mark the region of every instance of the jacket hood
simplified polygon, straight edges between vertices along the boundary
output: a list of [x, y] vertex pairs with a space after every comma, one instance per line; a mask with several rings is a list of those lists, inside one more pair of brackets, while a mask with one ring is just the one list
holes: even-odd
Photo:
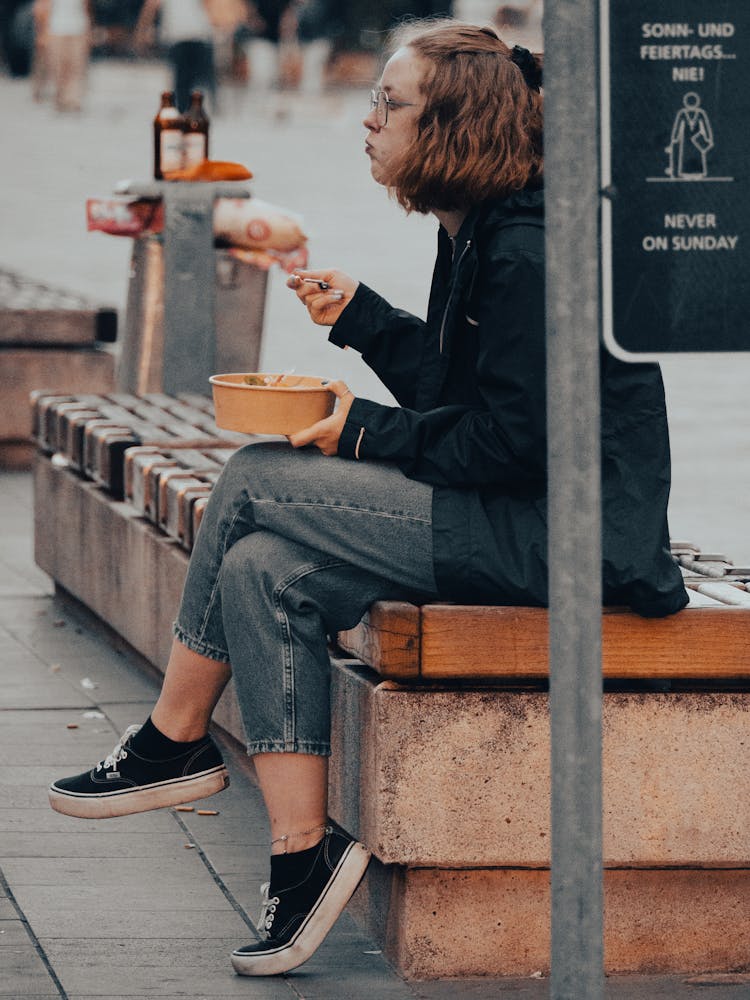
[[526, 188], [514, 193], [502, 200], [492, 200], [486, 204], [499, 210], [503, 213], [518, 213], [529, 212], [543, 214], [544, 204], [544, 188]]
[[[491, 199], [474, 206], [469, 212], [456, 235], [455, 242], [457, 247], [461, 247], [477, 233], [484, 230], [496, 230], [511, 220], [518, 222], [525, 216], [541, 221], [544, 216], [544, 188], [525, 188], [503, 199]], [[447, 243], [448, 237], [441, 226], [441, 236]]]

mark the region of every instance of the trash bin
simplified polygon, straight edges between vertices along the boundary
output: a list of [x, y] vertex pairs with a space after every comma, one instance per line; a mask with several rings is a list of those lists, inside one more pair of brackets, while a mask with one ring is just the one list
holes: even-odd
[[[163, 236], [149, 235], [136, 238], [133, 242], [124, 326], [116, 372], [117, 387], [121, 391], [139, 394], [165, 391], [164, 378], [165, 334], [164, 311], [165, 268]], [[215, 283], [214, 317], [215, 335], [215, 371], [205, 373], [204, 394], [209, 395], [208, 375], [219, 372], [258, 371], [262, 339], [268, 272], [234, 257], [227, 249], [214, 249]]]
[[87, 199], [87, 228], [134, 239], [125, 316], [116, 373], [117, 389], [138, 395], [151, 392], [209, 394], [209, 377], [214, 374], [259, 369], [268, 269], [277, 264], [287, 271], [307, 265], [306, 238], [297, 216], [250, 196], [250, 191], [234, 182], [123, 182], [116, 197]]
[[235, 258], [231, 251], [215, 248], [214, 215], [217, 199], [230, 197], [243, 203], [251, 193], [235, 183], [150, 182], [126, 186], [131, 201], [146, 201], [154, 210], [146, 221], [132, 220], [126, 208], [110, 232], [125, 233], [131, 224], [134, 237], [125, 321], [116, 374], [118, 390], [135, 393], [162, 392], [174, 395], [184, 392], [209, 394], [209, 376], [218, 372], [257, 369], [262, 333], [267, 273], [253, 264]]

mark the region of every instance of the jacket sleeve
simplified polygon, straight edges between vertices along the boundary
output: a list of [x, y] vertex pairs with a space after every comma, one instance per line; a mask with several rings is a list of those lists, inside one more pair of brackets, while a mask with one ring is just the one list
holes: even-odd
[[448, 405], [425, 412], [387, 406], [358, 398], [351, 407], [339, 444], [340, 456], [394, 461], [408, 476], [435, 485], [458, 487], [499, 486], [514, 490], [541, 483], [546, 473], [544, 262], [541, 256], [524, 250], [495, 255], [484, 266], [475, 287], [472, 308], [477, 323], [478, 347], [476, 374], [476, 405]]
[[371, 368], [402, 406], [411, 406], [414, 401], [418, 368], [422, 357], [425, 322], [405, 311], [394, 308], [384, 299], [367, 286], [360, 283], [353, 297], [331, 330], [329, 341], [341, 347], [349, 346], [360, 352], [367, 365]]

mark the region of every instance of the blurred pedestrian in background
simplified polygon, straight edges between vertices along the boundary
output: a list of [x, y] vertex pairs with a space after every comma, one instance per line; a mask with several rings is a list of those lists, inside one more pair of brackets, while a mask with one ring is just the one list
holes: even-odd
[[0, 38], [3, 63], [13, 77], [28, 75], [31, 69], [34, 30], [32, 4], [21, 0], [0, 0]]
[[32, 67], [31, 71], [32, 95], [34, 101], [39, 102], [45, 99], [51, 76], [48, 37], [50, 5], [50, 0], [35, 0], [32, 8], [34, 29]]
[[500, 5], [495, 12], [494, 24], [499, 32], [511, 34], [515, 41], [526, 46], [542, 45], [542, 30], [543, 0], [516, 0], [516, 3]]
[[157, 15], [159, 15], [158, 38], [167, 47], [173, 73], [173, 89], [175, 93], [175, 104], [182, 113], [190, 106], [190, 94], [195, 89], [201, 89], [206, 96], [209, 107], [214, 109], [216, 101], [216, 77], [214, 61], [214, 32], [206, 3], [202, 0], [145, 0], [135, 28], [134, 43], [137, 50], [142, 50], [152, 44]]
[[293, 0], [251, 0], [248, 4], [250, 33], [245, 44], [249, 65], [249, 82], [251, 91], [257, 94], [266, 95], [281, 83], [281, 64], [282, 42], [291, 43], [296, 39], [297, 25]]
[[248, 31], [249, 9], [246, 0], [205, 0], [207, 12], [213, 28], [214, 44], [214, 63], [217, 86], [223, 93], [224, 86], [228, 85], [236, 90], [241, 87], [244, 91], [247, 81], [247, 73], [246, 66], [242, 65], [245, 57], [237, 40]]
[[42, 41], [43, 59], [48, 55], [49, 69], [54, 82], [55, 106], [59, 112], [77, 111], [81, 109], [87, 77], [93, 19], [93, 14], [90, 0], [48, 0], [48, 13], [40, 12], [42, 25], [46, 17], [46, 39]]
[[335, 29], [332, 20], [329, 0], [300, 0], [297, 5], [297, 33], [300, 45], [301, 59], [301, 70], [299, 84], [301, 92], [310, 95], [320, 95], [324, 90], [326, 68], [332, 48], [332, 36]]

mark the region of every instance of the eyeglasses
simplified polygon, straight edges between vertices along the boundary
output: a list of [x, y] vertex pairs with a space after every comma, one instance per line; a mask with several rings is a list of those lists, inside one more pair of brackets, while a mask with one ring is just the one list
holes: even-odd
[[370, 108], [376, 112], [376, 119], [378, 126], [382, 128], [387, 124], [389, 111], [390, 108], [400, 109], [398, 108], [417, 106], [412, 103], [392, 101], [385, 90], [371, 90], [370, 104]]

